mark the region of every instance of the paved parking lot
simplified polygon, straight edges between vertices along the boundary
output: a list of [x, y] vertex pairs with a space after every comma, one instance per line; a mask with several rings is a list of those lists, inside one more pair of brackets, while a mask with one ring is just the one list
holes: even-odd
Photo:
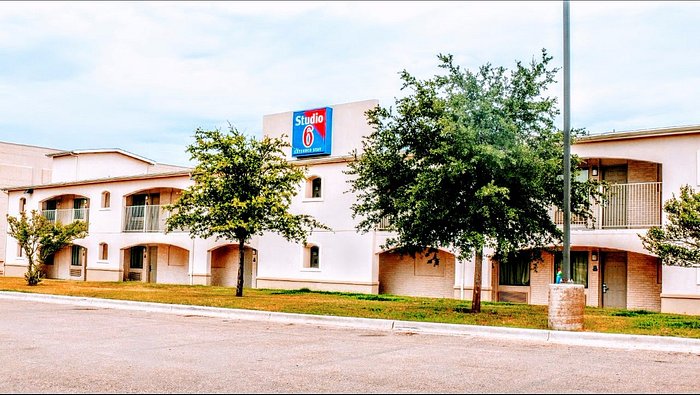
[[700, 393], [700, 354], [597, 348], [478, 338], [389, 332], [223, 319], [9, 300], [0, 300], [0, 393], [64, 392], [119, 393], [271, 392], [280, 393], [318, 392], [347, 393], [397, 393], [420, 392], [442, 393], [495, 392], [537, 393], [590, 392]]

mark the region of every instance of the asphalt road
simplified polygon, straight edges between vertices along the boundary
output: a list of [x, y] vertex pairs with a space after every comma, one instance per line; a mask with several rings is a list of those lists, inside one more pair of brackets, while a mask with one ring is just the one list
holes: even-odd
[[377, 393], [700, 393], [700, 354], [612, 349], [519, 341], [488, 339], [480, 337], [430, 335], [251, 321], [52, 304], [0, 299], [0, 393]]

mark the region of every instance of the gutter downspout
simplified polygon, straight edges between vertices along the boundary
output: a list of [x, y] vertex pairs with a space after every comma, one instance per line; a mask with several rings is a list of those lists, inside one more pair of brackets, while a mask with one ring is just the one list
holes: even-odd
[[192, 238], [192, 247], [191, 251], [189, 255], [189, 281], [190, 285], [194, 285], [193, 276], [193, 267], [195, 248], [195, 240], [196, 239]]
[[465, 268], [465, 264], [464, 259], [460, 259], [461, 267], [461, 272], [460, 291], [460, 300], [464, 300], [464, 280], [465, 274], [464, 272]]

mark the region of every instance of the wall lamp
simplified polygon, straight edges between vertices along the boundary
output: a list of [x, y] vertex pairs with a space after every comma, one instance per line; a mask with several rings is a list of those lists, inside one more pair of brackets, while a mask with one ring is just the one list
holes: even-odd
[[597, 167], [593, 167], [591, 170], [591, 175], [594, 176], [598, 176], [598, 169]]
[[592, 251], [591, 254], [591, 261], [595, 262], [593, 265], [592, 271], [595, 272], [599, 271], [598, 270], [598, 267], [596, 263], [597, 263], [598, 259], [598, 251]]

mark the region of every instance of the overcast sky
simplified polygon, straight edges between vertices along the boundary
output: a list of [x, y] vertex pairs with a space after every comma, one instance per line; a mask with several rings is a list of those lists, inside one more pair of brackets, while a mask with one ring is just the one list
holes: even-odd
[[[517, 60], [528, 62], [546, 48], [558, 68], [562, 66], [562, 1], [475, 2], [317, 2], [5, 2], [0, 2], [0, 140], [63, 149], [121, 148], [165, 164], [192, 165], [185, 150], [196, 128], [226, 128], [229, 123], [252, 135], [262, 136], [262, 117], [266, 114], [307, 109], [373, 98], [388, 108], [401, 93], [398, 73], [404, 69], [423, 79], [439, 73], [437, 53], [453, 54], [458, 64], [473, 71], [485, 63], [512, 68]], [[571, 1], [571, 125], [593, 133], [700, 124], [700, 2], [639, 1], [609, 2]], [[561, 99], [562, 90], [560, 82], [551, 91]]]

